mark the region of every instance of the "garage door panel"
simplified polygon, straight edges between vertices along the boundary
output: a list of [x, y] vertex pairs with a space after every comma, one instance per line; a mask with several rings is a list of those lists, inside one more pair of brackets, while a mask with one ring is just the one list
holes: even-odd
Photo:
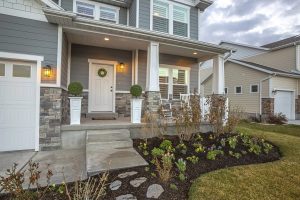
[[34, 135], [32, 133], [36, 130], [33, 128], [17, 127], [13, 128], [9, 127], [10, 128], [0, 128], [1, 136], [1, 140], [0, 151], [8, 151], [17, 150], [34, 149], [35, 141]]
[[274, 112], [277, 113], [281, 113], [285, 115], [288, 119], [294, 119], [294, 112], [295, 114], [293, 103], [294, 105], [294, 97], [293, 92], [289, 91], [277, 91], [275, 95], [274, 96]]
[[0, 91], [1, 104], [18, 104], [20, 103], [31, 104], [35, 102], [35, 99], [32, 98], [35, 96], [36, 91], [34, 87], [33, 88], [33, 83], [27, 84], [26, 83], [22, 85], [21, 83], [8, 85], [10, 83], [2, 84], [0, 82], [1, 93]]
[[0, 106], [1, 111], [0, 116], [0, 126], [3, 127], [14, 127], [18, 126], [27, 127], [34, 127], [35, 123], [35, 116], [32, 112], [33, 108], [34, 110], [34, 105], [28, 106], [18, 105], [20, 106]]

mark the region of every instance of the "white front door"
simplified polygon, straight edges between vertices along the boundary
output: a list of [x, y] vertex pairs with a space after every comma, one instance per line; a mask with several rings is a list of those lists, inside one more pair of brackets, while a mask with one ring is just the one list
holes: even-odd
[[[113, 106], [114, 98], [113, 100], [114, 88], [114, 65], [104, 64], [100, 64], [92, 63], [91, 66], [90, 83], [91, 85], [89, 90], [90, 94], [90, 100], [89, 111], [92, 112], [112, 112], [113, 110]], [[99, 74], [100, 71], [104, 72], [105, 70], [106, 74], [104, 75], [103, 73], [102, 78]]]
[[281, 113], [285, 115], [289, 120], [291, 120], [295, 119], [294, 103], [294, 96], [292, 91], [277, 91], [274, 97], [275, 97], [274, 102], [274, 112], [277, 113]]
[[36, 78], [36, 64], [21, 62], [6, 61], [0, 60], [0, 151], [24, 150], [27, 149], [35, 149], [35, 140], [36, 116], [36, 89], [37, 85]]

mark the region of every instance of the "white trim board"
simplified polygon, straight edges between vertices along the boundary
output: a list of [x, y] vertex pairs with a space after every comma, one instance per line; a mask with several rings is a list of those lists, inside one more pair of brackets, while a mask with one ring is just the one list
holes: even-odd
[[37, 66], [36, 73], [37, 71], [36, 80], [36, 109], [35, 107], [36, 112], [36, 116], [35, 123], [36, 121], [35, 134], [35, 151], [39, 151], [39, 135], [40, 115], [40, 99], [41, 71], [41, 63], [44, 59], [44, 57], [42, 56], [32, 55], [15, 53], [1, 52], [0, 53], [0, 58], [2, 58], [14, 60], [31, 61], [36, 62], [36, 68]]

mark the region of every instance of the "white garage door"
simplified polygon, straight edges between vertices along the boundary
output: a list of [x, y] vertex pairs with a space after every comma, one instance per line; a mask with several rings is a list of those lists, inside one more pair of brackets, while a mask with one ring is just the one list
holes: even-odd
[[0, 151], [6, 151], [30, 149], [35, 149], [35, 138], [36, 116], [36, 65], [31, 63], [4, 61], [0, 60]]
[[295, 114], [293, 103], [294, 105], [294, 97], [293, 92], [289, 91], [277, 91], [275, 95], [274, 110], [275, 113], [283, 113], [289, 119], [294, 119], [295, 117], [294, 112]]

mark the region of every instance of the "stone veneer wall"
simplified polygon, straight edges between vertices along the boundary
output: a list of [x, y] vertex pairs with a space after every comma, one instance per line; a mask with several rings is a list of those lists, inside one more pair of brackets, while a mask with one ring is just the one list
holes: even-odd
[[131, 94], [129, 93], [116, 93], [115, 98], [115, 112], [119, 114], [119, 117], [127, 117], [131, 116]]
[[295, 106], [296, 111], [295, 109], [296, 112], [296, 119], [300, 119], [300, 95], [298, 95], [298, 97], [295, 102], [296, 105]]
[[40, 91], [40, 140], [39, 138], [40, 146], [40, 150], [53, 150], [61, 148], [61, 131], [62, 115], [62, 111], [63, 99], [65, 99], [65, 92], [60, 88], [41, 88]]
[[81, 114], [84, 115], [87, 113], [88, 113], [88, 92], [83, 92], [82, 97], [83, 95], [82, 103]]
[[274, 114], [274, 98], [263, 98], [261, 99], [262, 103], [261, 101], [262, 105], [262, 118], [264, 118], [272, 114]]
[[157, 112], [159, 108], [160, 102], [160, 92], [146, 91], [145, 94], [145, 99], [143, 105], [144, 105], [144, 109], [142, 110], [148, 110], [152, 112]]
[[70, 122], [70, 102], [68, 97], [69, 97], [68, 93], [69, 92], [63, 89], [62, 90], [62, 118], [61, 123], [64, 124], [69, 124]]

